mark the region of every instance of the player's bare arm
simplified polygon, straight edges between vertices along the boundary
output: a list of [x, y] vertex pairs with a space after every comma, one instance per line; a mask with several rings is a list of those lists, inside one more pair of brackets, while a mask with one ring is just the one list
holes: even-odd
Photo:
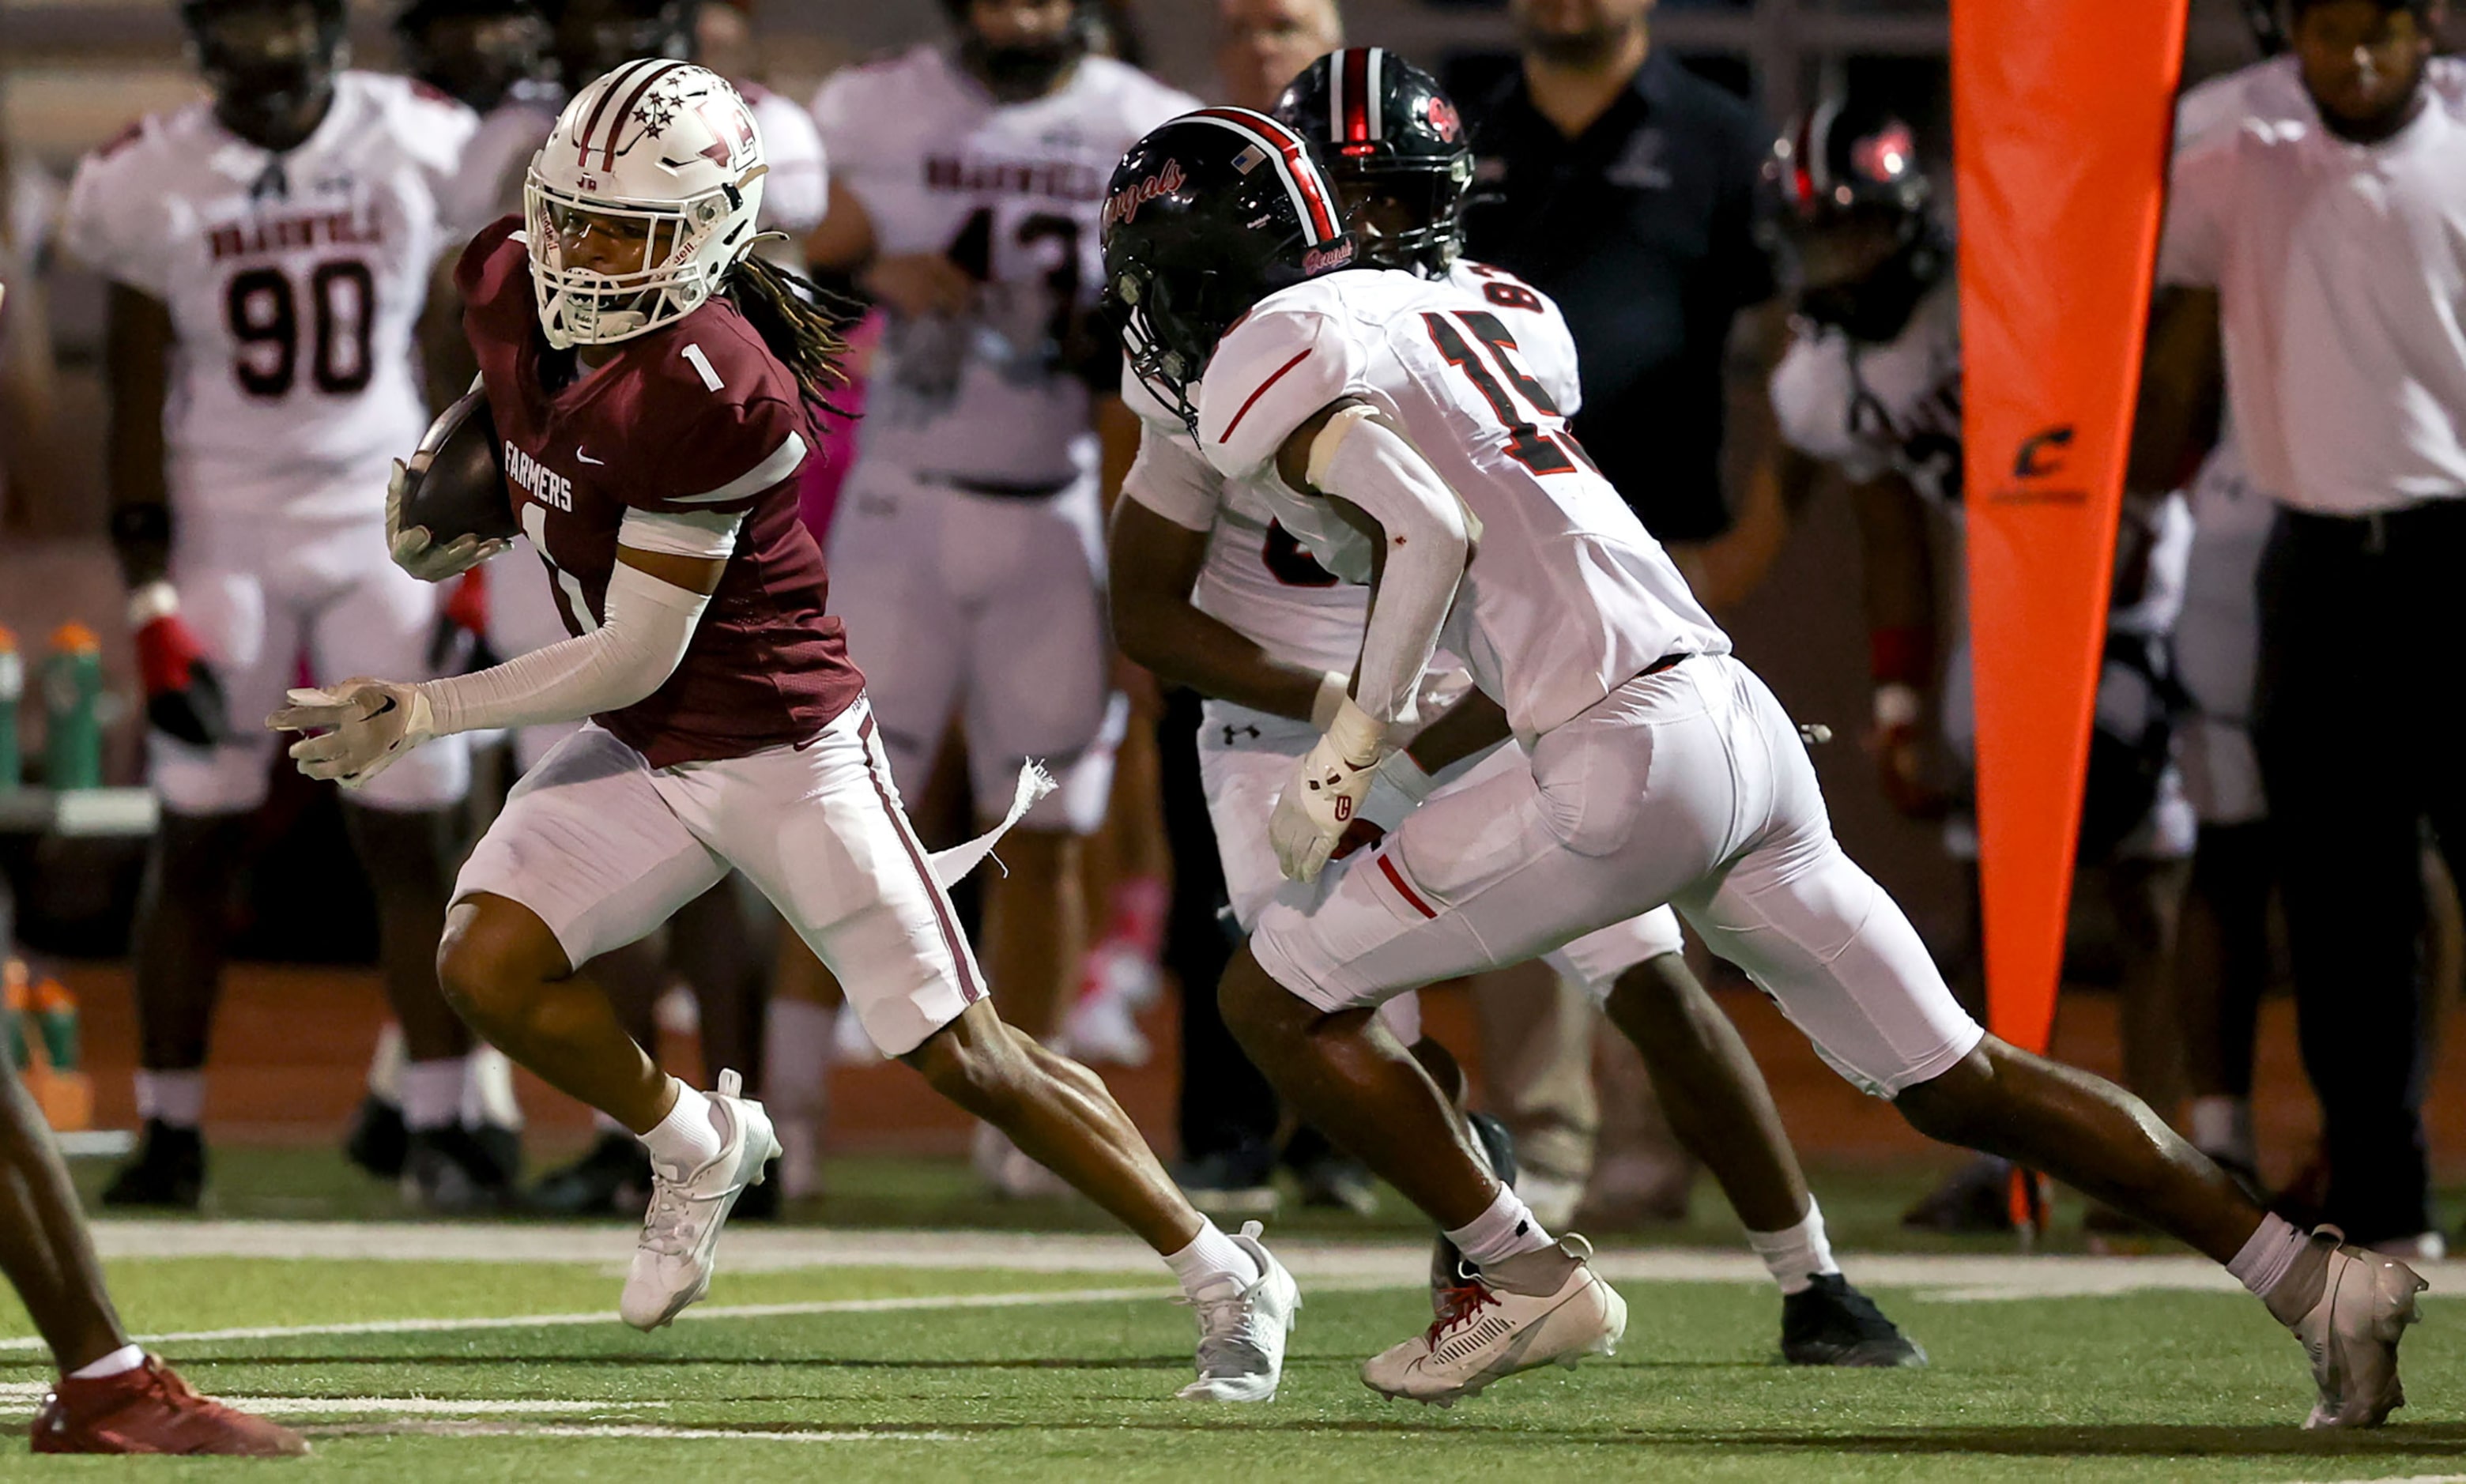
[[161, 300], [127, 286], [114, 283], [109, 293], [105, 351], [107, 379], [113, 391], [107, 430], [109, 452], [107, 476], [111, 498], [114, 543], [123, 576], [132, 591], [163, 578], [168, 570], [170, 533], [163, 426], [171, 348], [176, 338], [168, 309]]
[[808, 260], [818, 273], [846, 275], [863, 293], [895, 313], [907, 316], [955, 315], [968, 309], [975, 289], [976, 281], [941, 253], [881, 255], [872, 219], [856, 192], [843, 183], [834, 185], [827, 215], [805, 241]]
[[1207, 549], [1208, 534], [1180, 526], [1132, 498], [1117, 503], [1109, 528], [1111, 616], [1116, 638], [1127, 656], [1166, 681], [1257, 710], [1324, 725], [1350, 679], [1277, 660], [1256, 642], [1194, 605], [1190, 598]]
[[2168, 285], [2153, 300], [2127, 471], [2127, 488], [2137, 491], [2165, 491], [2181, 485], [2219, 435], [2224, 412], [2224, 375], [2219, 294], [2210, 289]]

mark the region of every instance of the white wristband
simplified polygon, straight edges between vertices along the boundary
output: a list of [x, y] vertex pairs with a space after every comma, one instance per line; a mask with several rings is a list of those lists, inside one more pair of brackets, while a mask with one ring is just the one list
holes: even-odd
[[1916, 688], [1904, 682], [1895, 681], [1879, 685], [1874, 691], [1872, 703], [1874, 723], [1879, 730], [1890, 730], [1917, 725], [1924, 713], [1922, 699]]
[[1334, 724], [1338, 708], [1349, 697], [1351, 678], [1349, 674], [1329, 671], [1323, 678], [1313, 698], [1310, 720], [1318, 731], [1325, 732]]
[[141, 587], [131, 594], [128, 603], [128, 622], [132, 628], [141, 628], [147, 624], [176, 613], [179, 608], [176, 590], [168, 580], [158, 579]]
[[1387, 725], [1370, 715], [1349, 698], [1340, 702], [1325, 734], [1326, 740], [1344, 761], [1356, 767], [1366, 767], [1378, 760], [1387, 730]]

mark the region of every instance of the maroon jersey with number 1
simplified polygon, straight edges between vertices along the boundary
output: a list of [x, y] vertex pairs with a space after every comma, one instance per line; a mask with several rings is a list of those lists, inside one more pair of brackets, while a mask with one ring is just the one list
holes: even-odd
[[676, 672], [645, 700], [593, 719], [657, 766], [730, 758], [809, 740], [862, 694], [863, 678], [846, 653], [841, 621], [826, 612], [827, 576], [820, 550], [798, 519], [796, 477], [817, 435], [796, 380], [730, 302], [716, 297], [678, 321], [616, 345], [614, 358], [552, 391], [542, 368], [554, 356], [540, 328], [520, 220], [508, 217], [481, 232], [462, 255], [455, 275], [505, 462], [509, 497], [521, 527], [543, 557], [568, 631], [579, 636], [599, 626], [626, 511], [743, 514], [733, 555]]

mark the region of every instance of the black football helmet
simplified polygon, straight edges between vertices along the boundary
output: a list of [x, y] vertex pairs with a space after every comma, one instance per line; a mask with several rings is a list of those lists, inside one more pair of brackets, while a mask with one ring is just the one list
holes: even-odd
[[214, 96], [216, 115], [239, 136], [268, 147], [287, 147], [320, 117], [347, 58], [347, 20], [344, 0], [181, 0], [178, 9], [193, 60]]
[[1950, 241], [1932, 210], [1933, 190], [1909, 126], [1894, 116], [1832, 98], [1799, 118], [1776, 143], [1765, 166], [1765, 180], [1777, 195], [1790, 255], [1798, 260], [1798, 310], [1811, 320], [1839, 327], [1855, 340], [1881, 344], [1896, 338], [1924, 296], [1951, 267]]
[[405, 72], [483, 113], [496, 106], [516, 84], [538, 76], [543, 68], [549, 36], [547, 22], [531, 0], [410, 0], [393, 20]]
[[1460, 215], [1475, 164], [1460, 114], [1433, 78], [1401, 57], [1380, 47], [1348, 48], [1317, 58], [1287, 87], [1274, 108], [1274, 117], [1311, 142], [1346, 204], [1349, 224], [1365, 263], [1434, 277], [1444, 277], [1461, 251]]
[[1222, 334], [1258, 301], [1280, 289], [1354, 264], [1356, 246], [1343, 225], [1339, 203], [1303, 137], [1265, 115], [1224, 106], [1183, 115], [1149, 133], [1126, 154], [1112, 176], [1103, 214], [1104, 311], [1119, 327], [1132, 371], [1195, 431], [1197, 414], [1186, 391], [1199, 380]]

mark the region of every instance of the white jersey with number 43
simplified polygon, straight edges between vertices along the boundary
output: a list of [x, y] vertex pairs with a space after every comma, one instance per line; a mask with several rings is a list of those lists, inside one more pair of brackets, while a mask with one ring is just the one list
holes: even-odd
[[943, 255], [978, 281], [971, 308], [964, 316], [893, 319], [875, 363], [863, 440], [865, 455], [904, 470], [996, 483], [1030, 484], [1069, 479], [1093, 460], [1088, 389], [1063, 360], [1064, 343], [1101, 287], [1100, 213], [1112, 170], [1122, 155], [1149, 130], [1199, 104], [1124, 63], [1097, 55], [1081, 60], [1055, 93], [1023, 102], [999, 103], [941, 47], [927, 46], [831, 78], [816, 99], [815, 113], [831, 158], [834, 185], [862, 201], [881, 255]]
[[[1248, 479], [1226, 480], [1207, 462], [1191, 433], [1126, 367], [1123, 397], [1143, 420], [1140, 454], [1125, 484], [1124, 494], [1186, 529], [1209, 533], [1205, 559], [1192, 595], [1194, 606], [1242, 633], [1279, 661], [1323, 670], [1350, 671], [1357, 658], [1369, 604], [1368, 588], [1343, 582], [1317, 563], [1278, 519], [1267, 470]], [[1572, 416], [1580, 408], [1580, 393], [1573, 338], [1556, 303], [1502, 270], [1459, 259], [1449, 281], [1488, 304], [1509, 333], [1521, 361], [1562, 414]]]
[[67, 215], [65, 246], [112, 279], [167, 303], [178, 337], [165, 415], [169, 492], [181, 509], [250, 516], [336, 517], [381, 512], [390, 461], [415, 449], [427, 423], [412, 342], [435, 262], [475, 224], [443, 222], [437, 202], [478, 121], [464, 105], [402, 78], [345, 71], [327, 116], [304, 144], [277, 156], [224, 130], [204, 101], [146, 119], [80, 165]]
[[1271, 470], [1277, 452], [1300, 425], [1339, 398], [1359, 397], [1398, 426], [1481, 524], [1480, 540], [1442, 638], [1527, 742], [1586, 709], [1666, 654], [1727, 653], [1730, 640], [1696, 602], [1677, 569], [1567, 432], [1565, 409], [1523, 351], [1512, 306], [1456, 281], [1429, 281], [1402, 272], [1353, 270], [1330, 274], [1267, 297], [1221, 340], [1196, 394], [1200, 452], [1221, 476], [1262, 494], [1273, 517], [1323, 567], [1351, 583], [1368, 580], [1370, 545], [1322, 500], [1290, 493]]

